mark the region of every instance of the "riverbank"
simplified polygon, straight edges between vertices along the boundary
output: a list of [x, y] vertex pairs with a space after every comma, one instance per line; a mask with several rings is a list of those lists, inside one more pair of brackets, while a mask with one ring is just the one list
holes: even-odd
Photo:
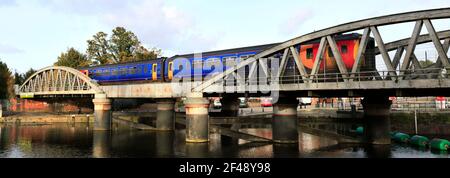
[[[42, 113], [16, 113], [0, 118], [0, 123], [14, 123], [18, 122], [27, 123], [79, 123], [94, 122], [94, 114], [64, 114]], [[450, 111], [433, 111], [419, 112], [415, 113], [414, 111], [391, 111], [391, 121], [397, 123], [407, 125], [414, 125], [415, 120], [413, 119], [417, 116], [418, 123], [424, 125], [432, 123], [435, 124], [450, 124]], [[352, 112], [350, 111], [339, 111], [335, 109], [303, 109], [298, 111], [298, 117], [303, 120], [312, 121], [347, 121], [362, 120], [364, 116], [363, 111]], [[141, 123], [157, 116], [155, 112], [114, 112], [113, 117], [127, 117], [127, 120], [133, 121], [139, 123]], [[256, 116], [260, 115], [262, 116], [271, 114], [271, 110], [266, 108], [266, 112], [257, 112], [253, 113], [241, 112], [242, 116]]]
[[15, 114], [0, 118], [0, 123], [93, 123], [94, 121], [94, 115], [92, 114], [63, 114], [41, 113], [17, 113]]

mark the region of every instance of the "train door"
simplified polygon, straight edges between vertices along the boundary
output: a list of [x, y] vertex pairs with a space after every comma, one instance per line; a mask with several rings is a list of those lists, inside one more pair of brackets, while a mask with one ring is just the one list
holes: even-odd
[[173, 62], [169, 62], [168, 65], [168, 79], [171, 80], [173, 79]]
[[152, 65], [152, 80], [155, 81], [157, 80], [157, 63], [156, 63]]

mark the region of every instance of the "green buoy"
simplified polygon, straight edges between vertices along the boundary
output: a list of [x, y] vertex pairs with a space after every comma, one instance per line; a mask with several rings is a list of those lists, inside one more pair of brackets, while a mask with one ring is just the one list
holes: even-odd
[[442, 139], [433, 139], [430, 143], [431, 148], [434, 149], [446, 151], [448, 150], [450, 146], [450, 142], [448, 140]]
[[400, 133], [396, 133], [394, 136], [394, 140], [401, 143], [407, 143], [409, 141], [410, 137], [408, 134]]
[[390, 132], [391, 138], [392, 139], [394, 139], [394, 136], [398, 133], [400, 132], [394, 131], [392, 132]]
[[356, 133], [359, 135], [363, 135], [364, 131], [364, 127], [359, 127], [356, 129]]
[[411, 136], [410, 143], [413, 145], [421, 147], [426, 147], [429, 142], [429, 139], [428, 138], [423, 136], [416, 135], [412, 137]]

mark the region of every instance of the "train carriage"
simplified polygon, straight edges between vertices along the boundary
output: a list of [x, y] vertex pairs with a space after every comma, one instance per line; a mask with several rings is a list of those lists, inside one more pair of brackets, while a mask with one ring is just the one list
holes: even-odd
[[[98, 66], [94, 67], [82, 68], [79, 70], [100, 83], [105, 83], [129, 81], [141, 81], [160, 82], [181, 81], [185, 79], [193, 80], [197, 78], [205, 80], [226, 70], [237, 65], [242, 61], [263, 51], [280, 44], [280, 43], [216, 51], [202, 53], [201, 57], [191, 54], [179, 55], [169, 58], [161, 58], [153, 60], [120, 64]], [[349, 73], [353, 66], [358, 51], [361, 38], [361, 34], [347, 34], [345, 35], [339, 35], [335, 37], [337, 45], [342, 56], [343, 61]], [[300, 59], [309, 74], [312, 70], [317, 54], [320, 41], [315, 39], [314, 41], [295, 46]], [[334, 74], [339, 72], [334, 55], [327, 45], [319, 71], [319, 74], [326, 74], [318, 78], [327, 78]], [[375, 44], [373, 39], [370, 39], [364, 59], [361, 63], [361, 71], [375, 71], [375, 57], [373, 51]], [[300, 79], [298, 70], [292, 56], [287, 63], [282, 80], [293, 78], [293, 82]], [[247, 78], [249, 71], [248, 65], [245, 70], [245, 75]], [[282, 53], [276, 53], [275, 56], [281, 59]], [[269, 69], [271, 63], [267, 62]], [[332, 76], [334, 81], [336, 77]]]
[[152, 81], [156, 82], [159, 81], [163, 81], [162, 75], [163, 71], [163, 62], [166, 58], [159, 58], [159, 59], [144, 61], [128, 63], [118, 64], [106, 65], [91, 67], [82, 68], [80, 69], [83, 73], [88, 74], [89, 77], [95, 80], [100, 83], [120, 82], [125, 81]]
[[256, 46], [241, 48], [216, 51], [202, 53], [202, 57], [199, 57], [194, 54], [177, 55], [166, 60], [164, 64], [164, 75], [165, 81], [171, 81], [175, 79], [179, 81], [185, 78], [189, 78], [193, 79], [196, 77], [206, 79], [227, 70], [236, 65], [240, 62], [265, 50], [275, 46], [280, 43], [274, 43], [276, 44], [271, 44]]

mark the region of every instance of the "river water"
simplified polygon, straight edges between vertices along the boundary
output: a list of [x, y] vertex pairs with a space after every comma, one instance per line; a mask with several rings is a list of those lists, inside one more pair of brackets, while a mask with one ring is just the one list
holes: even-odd
[[[122, 158], [133, 157], [156, 158], [233, 158], [270, 158], [277, 157], [310, 158], [413, 158], [450, 158], [449, 154], [445, 152], [437, 152], [426, 149], [419, 149], [404, 145], [395, 144], [388, 146], [339, 145], [335, 140], [316, 136], [300, 132], [299, 137], [299, 144], [289, 145], [250, 143], [243, 140], [235, 139], [212, 133], [210, 144], [185, 144], [185, 131], [182, 127], [174, 132], [153, 132], [132, 130], [125, 126], [119, 126], [112, 132], [94, 132], [89, 124], [65, 124], [24, 124], [20, 125], [14, 124], [6, 124], [0, 125], [0, 158]], [[333, 131], [343, 134], [351, 134], [350, 130], [356, 125], [341, 123], [303, 123], [312, 127]], [[270, 138], [272, 134], [269, 124], [260, 124], [256, 126], [247, 126], [240, 131], [260, 136]], [[437, 136], [448, 139], [446, 135]]]

